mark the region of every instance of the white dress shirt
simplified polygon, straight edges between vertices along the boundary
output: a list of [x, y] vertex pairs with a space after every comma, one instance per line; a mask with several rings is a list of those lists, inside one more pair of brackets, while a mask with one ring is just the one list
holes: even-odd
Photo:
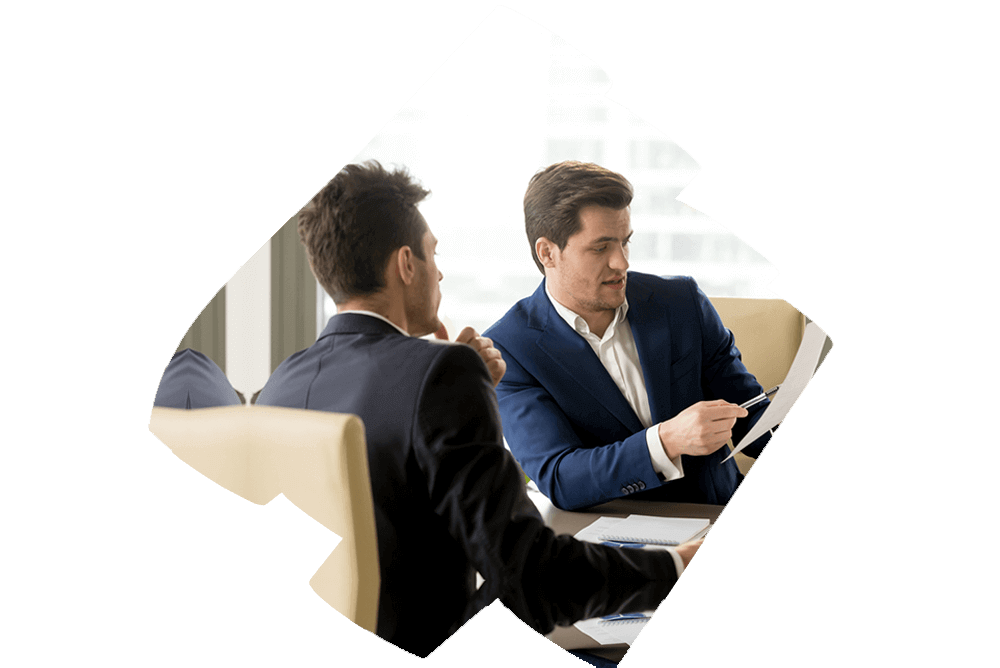
[[680, 455], [672, 460], [667, 455], [659, 438], [657, 425], [653, 425], [645, 383], [633, 335], [626, 317], [628, 309], [627, 300], [617, 309], [613, 319], [601, 339], [592, 332], [583, 318], [553, 298], [546, 282], [545, 291], [556, 312], [582, 337], [587, 341], [635, 413], [646, 430], [646, 442], [653, 468], [665, 481], [678, 479], [684, 476]]
[[[628, 306], [627, 300], [618, 308], [612, 321], [601, 338], [597, 337], [583, 318], [554, 299], [549, 291], [547, 280], [545, 286], [546, 294], [558, 314], [581, 336], [587, 341], [646, 429], [646, 442], [652, 466], [664, 481], [679, 479], [684, 475], [680, 456], [672, 460], [667, 455], [659, 438], [657, 426], [653, 424], [644, 380], [633, 335], [626, 317]], [[684, 572], [683, 560], [674, 548], [666, 548], [672, 557], [678, 577]]]

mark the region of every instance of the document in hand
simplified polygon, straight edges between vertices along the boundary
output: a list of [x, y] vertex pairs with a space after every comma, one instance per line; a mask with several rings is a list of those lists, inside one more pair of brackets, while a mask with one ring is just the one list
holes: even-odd
[[800, 395], [812, 377], [818, 363], [821, 352], [826, 339], [826, 334], [816, 323], [810, 322], [805, 329], [802, 341], [787, 374], [766, 410], [724, 461], [728, 461], [732, 456], [776, 426], [784, 419], [790, 408]]
[[709, 519], [691, 518], [668, 518], [633, 514], [624, 519], [618, 518], [602, 517], [575, 535], [578, 540], [601, 543], [606, 542], [638, 547], [651, 546], [674, 546], [688, 541], [703, 534], [710, 524]]

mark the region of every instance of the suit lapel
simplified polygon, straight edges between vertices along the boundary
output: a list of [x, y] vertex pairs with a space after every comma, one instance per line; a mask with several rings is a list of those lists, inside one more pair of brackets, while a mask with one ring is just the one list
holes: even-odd
[[653, 299], [653, 293], [648, 287], [630, 280], [627, 287], [627, 296], [629, 303], [628, 319], [635, 343], [645, 383], [653, 424], [669, 419], [671, 393], [671, 337], [670, 314], [666, 306]]
[[532, 297], [533, 313], [528, 325], [541, 330], [536, 343], [539, 348], [548, 358], [562, 369], [566, 377], [572, 380], [598, 404], [610, 412], [630, 431], [637, 432], [643, 429], [641, 422], [586, 340], [575, 331], [556, 313], [544, 291], [544, 282]]

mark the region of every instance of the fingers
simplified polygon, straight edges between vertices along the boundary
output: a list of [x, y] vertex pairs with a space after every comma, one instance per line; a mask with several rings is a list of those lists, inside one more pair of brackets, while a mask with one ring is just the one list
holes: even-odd
[[748, 416], [748, 412], [737, 405], [724, 400], [712, 400], [695, 403], [673, 418], [660, 424], [659, 436], [665, 452], [671, 459], [680, 454], [703, 456], [713, 454], [725, 445], [732, 437], [732, 430], [737, 419]]
[[506, 363], [495, 349], [491, 349], [495, 352], [497, 352], [497, 358], [492, 360], [487, 363], [487, 367], [492, 379], [493, 386], [496, 387], [502, 379], [506, 370]]
[[455, 340], [458, 343], [463, 343], [470, 344], [474, 339], [478, 337], [478, 333], [470, 326], [463, 328]]
[[494, 388], [500, 382], [506, 370], [506, 364], [499, 350], [495, 348], [490, 338], [481, 336], [471, 327], [465, 327], [456, 338], [455, 342], [467, 345], [474, 349], [484, 361], [491, 376]]
[[747, 410], [724, 400], [713, 400], [700, 402], [692, 407], [698, 407], [703, 415], [710, 420], [724, 420], [731, 419], [733, 420], [745, 417], [749, 414]]
[[499, 357], [499, 352], [494, 348], [492, 340], [487, 337], [483, 337], [478, 335], [473, 328], [467, 326], [454, 341], [468, 345], [481, 354], [485, 351], [494, 351]]
[[493, 360], [502, 360], [501, 352], [490, 345], [490, 346], [480, 347], [477, 351], [482, 359], [488, 364]]
[[448, 332], [445, 325], [441, 323], [441, 327], [434, 333], [435, 339], [445, 340], [449, 340]]
[[690, 444], [693, 454], [702, 455], [711, 454], [723, 446], [732, 436], [731, 428], [736, 420], [727, 420], [703, 422], [692, 431]]
[[493, 347], [491, 339], [483, 337], [479, 337], [473, 341], [478, 342], [481, 346], [477, 351], [480, 356], [486, 364], [491, 376], [494, 388], [498, 385], [506, 370], [506, 364], [502, 357], [500, 351]]

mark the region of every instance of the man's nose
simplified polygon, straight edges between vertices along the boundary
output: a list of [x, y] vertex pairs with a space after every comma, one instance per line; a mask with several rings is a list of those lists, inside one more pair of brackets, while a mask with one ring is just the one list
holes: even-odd
[[614, 253], [613, 251], [609, 264], [612, 269], [618, 270], [623, 272], [628, 269], [629, 265], [627, 254], [624, 248], [618, 248]]

